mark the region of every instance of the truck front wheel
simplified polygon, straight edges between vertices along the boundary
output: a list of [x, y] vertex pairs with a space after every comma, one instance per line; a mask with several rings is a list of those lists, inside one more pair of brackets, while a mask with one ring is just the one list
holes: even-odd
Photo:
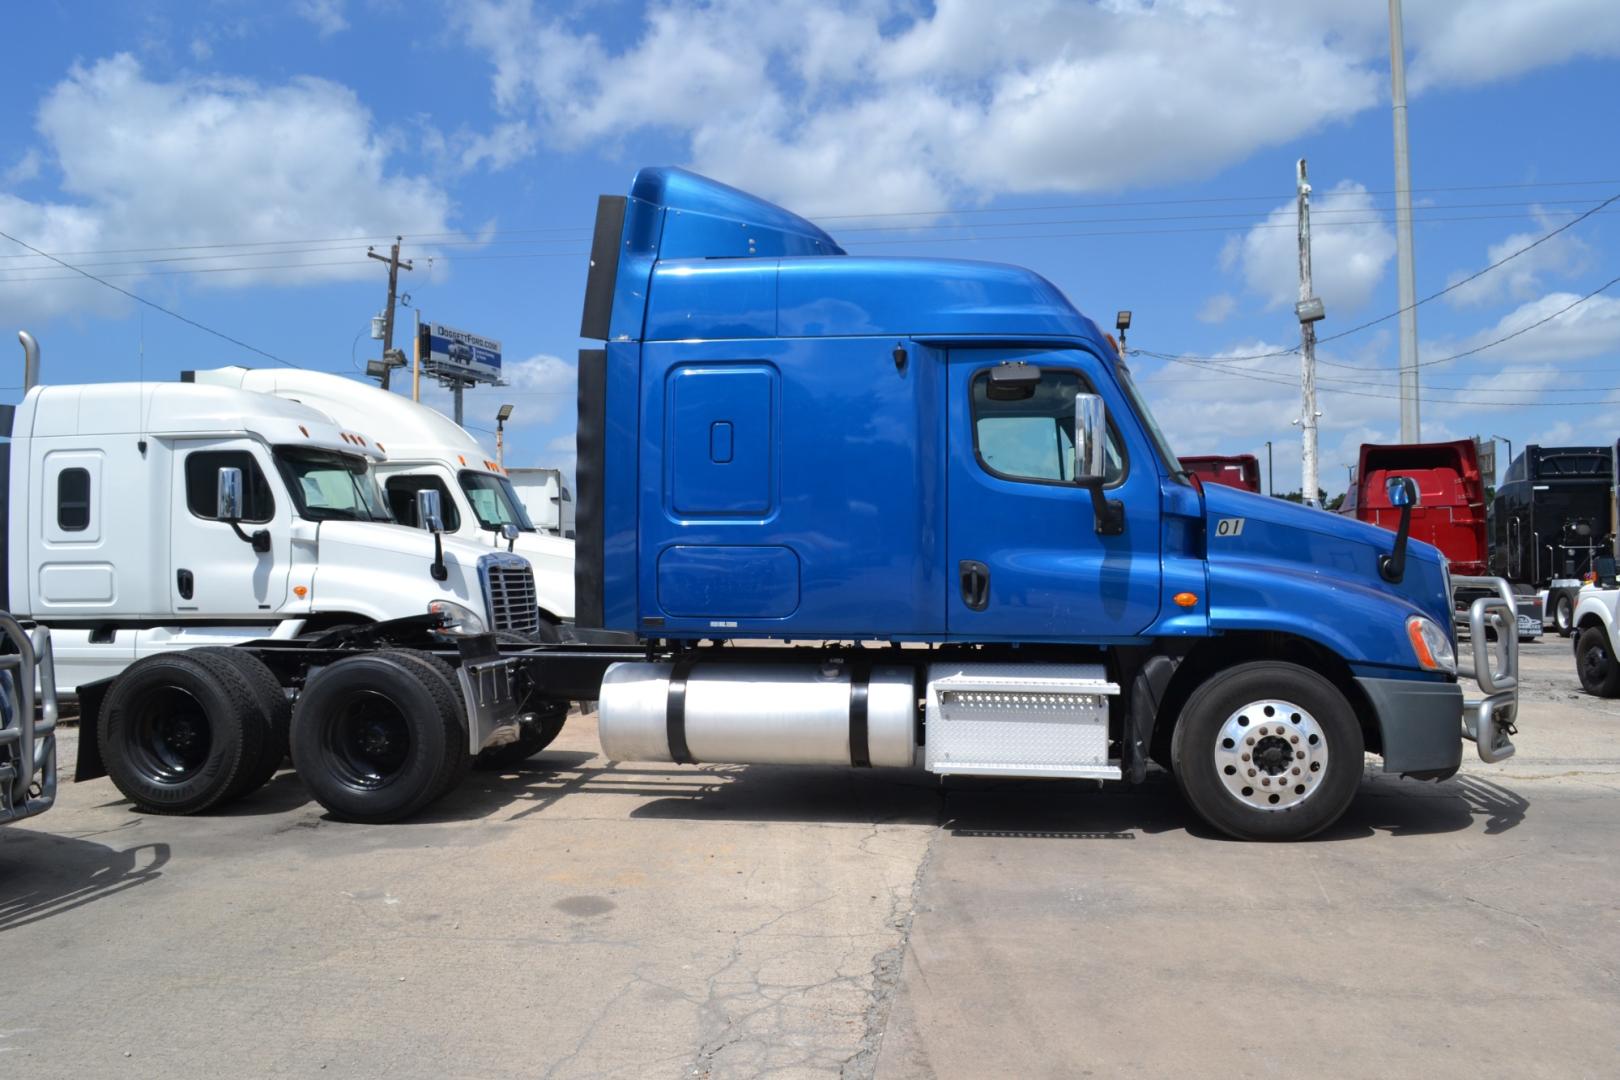
[[1283, 662], [1261, 661], [1240, 665], [1211, 677], [1194, 691], [1183, 709], [1170, 742], [1173, 772], [1184, 797], [1208, 824], [1237, 839], [1278, 841], [1303, 839], [1337, 821], [1354, 797], [1363, 769], [1364, 742], [1356, 717], [1339, 689], [1309, 669]]
[[1609, 644], [1607, 633], [1601, 626], [1589, 626], [1581, 632], [1576, 644], [1576, 665], [1582, 687], [1589, 693], [1606, 698], [1620, 697], [1620, 665], [1616, 661]]
[[1560, 637], [1570, 637], [1574, 631], [1573, 624], [1573, 615], [1574, 599], [1566, 592], [1558, 595], [1554, 608], [1554, 627]]
[[338, 818], [362, 822], [389, 822], [412, 815], [443, 793], [458, 761], [466, 759], [453, 734], [459, 727], [454, 701], [440, 676], [410, 656], [387, 652], [361, 653], [337, 661], [313, 679], [296, 706], [291, 724], [291, 753], [296, 770], [318, 802]]

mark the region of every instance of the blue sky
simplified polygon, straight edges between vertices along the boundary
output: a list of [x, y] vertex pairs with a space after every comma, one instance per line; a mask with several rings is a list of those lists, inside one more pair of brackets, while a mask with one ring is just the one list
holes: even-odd
[[[378, 350], [365, 331], [384, 298], [384, 269], [364, 252], [400, 232], [415, 267], [401, 282], [424, 316], [502, 340], [513, 385], [468, 395], [468, 425], [488, 429], [500, 401], [515, 403], [508, 463], [572, 467], [573, 364], [590, 220], [597, 194], [624, 191], [638, 165], [685, 164], [814, 216], [851, 250], [1020, 262], [1045, 274], [1100, 323], [1132, 308], [1131, 345], [1163, 354], [1245, 356], [1294, 346], [1293, 160], [1308, 157], [1315, 191], [1315, 279], [1328, 311], [1324, 337], [1396, 309], [1387, 35], [1381, 2], [956, 2], [606, 3], [195, 0], [125, 5], [37, 1], [0, 16], [13, 46], [0, 87], [0, 229], [279, 358], [351, 374]], [[1620, 23], [1611, 0], [1406, 0], [1418, 295], [1434, 293], [1620, 192], [1612, 103], [1620, 96]], [[1424, 368], [1423, 438], [1504, 435], [1515, 443], [1610, 443], [1620, 434], [1620, 284], [1502, 346]], [[48, 382], [172, 377], [185, 368], [272, 362], [116, 295], [0, 240], [0, 326], [40, 337]], [[1221, 362], [1134, 361], [1163, 424], [1180, 453], [1260, 453], [1274, 441], [1278, 490], [1298, 488], [1297, 357]], [[1420, 357], [1435, 362], [1531, 324], [1620, 275], [1620, 203], [1419, 310]], [[1398, 435], [1393, 318], [1321, 349], [1322, 486], [1338, 492], [1358, 444]]]

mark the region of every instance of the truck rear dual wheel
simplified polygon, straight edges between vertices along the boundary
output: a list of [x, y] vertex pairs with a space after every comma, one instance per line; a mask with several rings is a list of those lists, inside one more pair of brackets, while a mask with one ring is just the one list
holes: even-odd
[[1607, 631], [1600, 626], [1590, 626], [1580, 632], [1575, 648], [1577, 672], [1582, 686], [1587, 692], [1605, 698], [1620, 697], [1620, 669], [1609, 643]]
[[1171, 740], [1172, 769], [1183, 795], [1203, 820], [1223, 832], [1239, 839], [1275, 841], [1304, 839], [1329, 826], [1341, 816], [1355, 795], [1363, 770], [1364, 743], [1357, 719], [1341, 692], [1318, 674], [1294, 664], [1266, 661], [1244, 664], [1215, 675], [1195, 690], [1182, 710]]
[[444, 793], [466, 764], [466, 733], [459, 714], [458, 699], [450, 682], [421, 656], [399, 649], [347, 656], [318, 674], [301, 696], [292, 718], [291, 747], [295, 768], [318, 802], [335, 816], [352, 821], [379, 823], [398, 820], [417, 812]]
[[99, 719], [97, 733], [104, 764], [117, 789], [145, 812], [189, 815], [219, 806], [265, 783], [265, 763], [275, 742], [275, 722], [254, 679], [236, 663], [205, 649], [152, 655], [135, 662], [112, 686]]

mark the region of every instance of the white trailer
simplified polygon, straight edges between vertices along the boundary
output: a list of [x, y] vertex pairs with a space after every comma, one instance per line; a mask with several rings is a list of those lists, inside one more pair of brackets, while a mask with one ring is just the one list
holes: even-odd
[[576, 504], [560, 469], [537, 467], [516, 467], [507, 469], [507, 474], [519, 498], [525, 506], [530, 517], [541, 531], [571, 539], [575, 536]]
[[233, 367], [184, 373], [183, 377], [201, 385], [225, 386], [271, 394], [316, 408], [343, 424], [362, 427], [387, 450], [376, 469], [394, 514], [402, 522], [420, 526], [413, 508], [417, 491], [437, 491], [443, 507], [445, 532], [486, 547], [501, 547], [528, 558], [533, 570], [542, 636], [551, 638], [556, 628], [574, 618], [574, 547], [572, 541], [537, 530], [507, 475], [471, 434], [437, 411], [381, 388], [332, 374], [297, 370], [262, 370]]
[[[365, 431], [341, 427], [316, 409], [271, 395], [217, 386], [118, 383], [34, 387], [15, 409], [5, 479], [8, 516], [4, 607], [53, 630], [59, 693], [119, 673], [139, 658], [164, 651], [269, 638], [285, 639], [433, 612], [463, 627], [533, 635], [539, 629], [532, 572], [523, 557], [451, 537], [440, 537], [394, 522], [373, 470], [387, 455]], [[220, 496], [228, 479], [237, 494], [229, 507]]]

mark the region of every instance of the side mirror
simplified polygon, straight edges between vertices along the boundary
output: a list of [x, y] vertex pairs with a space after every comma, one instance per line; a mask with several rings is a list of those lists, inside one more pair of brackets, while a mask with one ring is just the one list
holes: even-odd
[[415, 492], [416, 514], [419, 526], [435, 534], [443, 533], [444, 529], [440, 492], [432, 489], [422, 489]]
[[1073, 476], [1076, 482], [1081, 484], [1100, 483], [1105, 479], [1107, 464], [1106, 452], [1107, 422], [1105, 403], [1099, 395], [1082, 393], [1075, 396], [1074, 451]]
[[1378, 566], [1381, 576], [1390, 583], [1398, 583], [1404, 578], [1404, 568], [1410, 529], [1412, 510], [1419, 505], [1419, 493], [1412, 478], [1396, 476], [1386, 480], [1386, 491], [1391, 506], [1400, 509], [1400, 514], [1393, 551], [1379, 557]]
[[1395, 476], [1389, 478], [1386, 482], [1386, 490], [1390, 505], [1395, 508], [1416, 507], [1420, 505], [1420, 500], [1418, 490], [1413, 480], [1408, 477]]
[[500, 533], [501, 537], [509, 542], [515, 541], [520, 536], [520, 530], [514, 523], [506, 523], [501, 526]]
[[1124, 531], [1124, 508], [1121, 502], [1106, 497], [1103, 488], [1107, 473], [1107, 452], [1108, 425], [1105, 405], [1101, 396], [1081, 392], [1075, 396], [1073, 477], [1076, 484], [1089, 490], [1094, 513], [1094, 530], [1101, 535], [1118, 535]]
[[243, 516], [243, 479], [241, 469], [233, 467], [223, 467], [218, 470], [216, 508], [216, 518], [221, 521], [232, 523], [239, 522]]

